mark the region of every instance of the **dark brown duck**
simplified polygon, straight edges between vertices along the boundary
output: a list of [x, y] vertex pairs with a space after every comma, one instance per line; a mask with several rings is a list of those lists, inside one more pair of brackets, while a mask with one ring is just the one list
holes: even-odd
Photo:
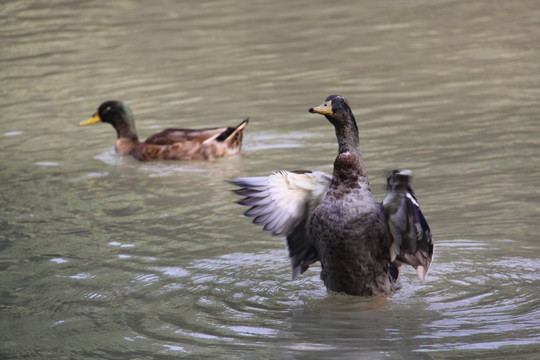
[[321, 262], [321, 278], [330, 292], [367, 296], [392, 294], [398, 287], [397, 281], [402, 263], [408, 264], [416, 268], [419, 277], [424, 283], [433, 255], [433, 242], [429, 228], [410, 185], [411, 172], [395, 170], [388, 178], [386, 195], [382, 203], [377, 203], [373, 198], [359, 145], [358, 129], [354, 116], [346, 99], [338, 95], [331, 95], [319, 107], [311, 108], [309, 112], [323, 114], [334, 125], [338, 144], [338, 154], [335, 160], [333, 175], [318, 171], [279, 171], [267, 177], [239, 178], [232, 183], [240, 187], [235, 193], [245, 197], [238, 203], [251, 207], [244, 215], [254, 217], [253, 222], [276, 236], [286, 236], [292, 268], [293, 279], [308, 269], [311, 264], [317, 261]]

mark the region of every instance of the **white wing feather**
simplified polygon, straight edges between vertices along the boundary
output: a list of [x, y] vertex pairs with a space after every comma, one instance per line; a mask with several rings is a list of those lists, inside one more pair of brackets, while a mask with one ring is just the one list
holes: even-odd
[[309, 233], [309, 226], [312, 213], [328, 190], [332, 177], [331, 175], [320, 171], [278, 171], [267, 177], [259, 177], [237, 178], [232, 183], [241, 188], [233, 192], [245, 197], [237, 203], [252, 207], [245, 212], [245, 216], [254, 217], [253, 223], [264, 226], [263, 230], [271, 233], [275, 236], [286, 236], [293, 270], [293, 278], [305, 271], [310, 264], [318, 260], [313, 240]]

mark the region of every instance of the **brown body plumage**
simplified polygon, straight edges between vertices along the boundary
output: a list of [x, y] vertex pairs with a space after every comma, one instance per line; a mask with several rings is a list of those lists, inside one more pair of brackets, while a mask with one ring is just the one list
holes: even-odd
[[392, 243], [391, 236], [380, 204], [373, 199], [361, 159], [357, 154], [339, 155], [334, 164], [333, 178], [325, 196], [319, 205], [314, 211], [311, 220], [311, 232], [322, 268], [321, 277], [328, 289], [332, 291], [358, 295], [383, 295], [391, 293], [395, 288], [395, 284], [388, 272], [388, 267], [390, 263], [390, 254], [388, 250]]
[[99, 122], [108, 122], [117, 130], [117, 139], [115, 149], [119, 155], [130, 155], [140, 161], [157, 160], [208, 160], [218, 157], [239, 153], [242, 145], [243, 132], [250, 119], [246, 119], [238, 125], [234, 127], [208, 128], [202, 129], [166, 129], [149, 137], [144, 142], [140, 141], [136, 130], [134, 117], [130, 109], [120, 101], [107, 101], [100, 105], [93, 117], [79, 124], [84, 126]]

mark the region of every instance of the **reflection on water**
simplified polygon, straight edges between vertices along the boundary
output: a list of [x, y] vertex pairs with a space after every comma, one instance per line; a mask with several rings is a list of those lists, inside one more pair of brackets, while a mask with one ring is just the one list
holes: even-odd
[[[0, 264], [2, 284], [0, 292], [1, 358], [175, 358], [186, 355], [226, 358], [470, 358], [534, 358], [540, 350], [538, 213], [540, 167], [538, 138], [539, 30], [540, 7], [535, 1], [501, 2], [443, 2], [372, 3], [341, 1], [247, 2], [232, 0], [183, 4], [169, 0], [156, 4], [131, 0], [104, 4], [25, 1], [9, 1], [2, 5], [2, 22], [0, 144], [1, 153]], [[330, 171], [337, 150], [332, 127], [322, 118], [313, 118], [306, 110], [333, 92], [347, 96], [359, 123], [361, 146], [376, 199], [382, 199], [386, 174], [394, 168], [411, 168], [416, 175], [414, 185], [436, 240], [435, 259], [425, 286], [420, 285], [412, 269], [404, 274], [402, 290], [390, 298], [363, 298], [326, 295], [316, 267], [292, 282], [284, 243], [249, 224], [225, 180], [238, 176], [264, 175], [279, 169], [315, 169]], [[83, 129], [76, 126], [107, 99], [123, 100], [133, 109], [142, 138], [164, 127], [216, 126], [250, 116], [242, 155], [205, 162], [140, 162], [114, 154], [114, 132], [107, 126]]]

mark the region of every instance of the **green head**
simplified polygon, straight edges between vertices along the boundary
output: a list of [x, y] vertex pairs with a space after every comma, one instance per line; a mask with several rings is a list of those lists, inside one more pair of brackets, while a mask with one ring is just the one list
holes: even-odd
[[105, 122], [111, 124], [116, 129], [118, 138], [129, 138], [135, 141], [139, 139], [135, 127], [135, 120], [130, 108], [120, 101], [106, 101], [100, 105], [96, 113], [90, 118], [79, 123], [80, 126], [85, 126], [100, 122]]

